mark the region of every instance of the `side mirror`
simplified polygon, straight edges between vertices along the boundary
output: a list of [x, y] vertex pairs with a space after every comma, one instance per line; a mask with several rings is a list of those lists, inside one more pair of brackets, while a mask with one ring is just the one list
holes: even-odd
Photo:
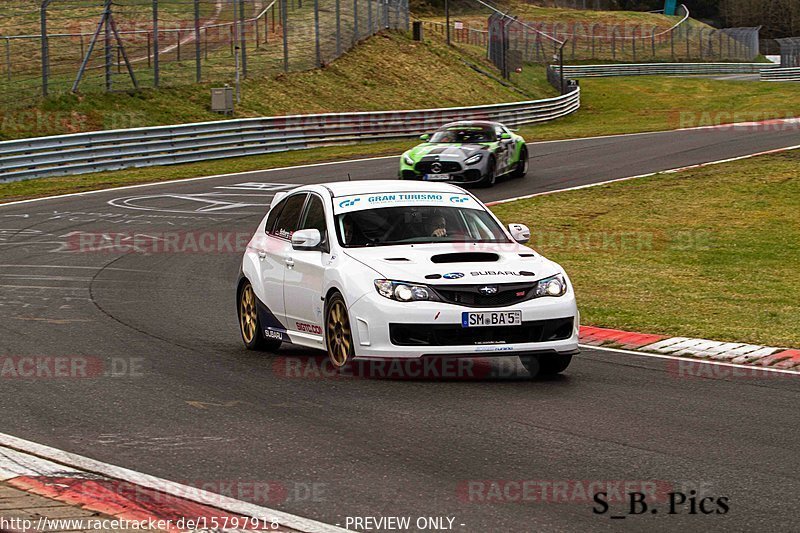
[[500, 135], [500, 139], [503, 140], [510, 140], [512, 137], [509, 133], [505, 133], [505, 132]]
[[313, 250], [320, 246], [322, 239], [320, 232], [316, 229], [306, 229], [295, 231], [292, 235], [291, 240], [293, 249], [298, 250]]
[[430, 135], [428, 134], [424, 134], [420, 135], [419, 139], [423, 141], [427, 141], [430, 139]]
[[518, 243], [522, 244], [526, 244], [530, 239], [530, 231], [528, 227], [522, 224], [509, 224], [508, 229], [511, 234], [513, 239]]

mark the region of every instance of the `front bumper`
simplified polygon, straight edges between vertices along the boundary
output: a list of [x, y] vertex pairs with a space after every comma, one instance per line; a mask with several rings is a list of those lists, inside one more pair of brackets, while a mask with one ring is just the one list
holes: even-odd
[[[471, 184], [479, 182], [483, 177], [483, 172], [477, 168], [472, 168], [456, 173], [450, 174], [450, 180], [435, 180], [438, 181], [461, 184]], [[418, 172], [410, 168], [400, 169], [398, 176], [401, 180], [424, 180], [424, 174]]]
[[[566, 295], [556, 298], [545, 297], [527, 301], [506, 307], [474, 308], [438, 302], [397, 302], [383, 297], [376, 293], [367, 295], [355, 302], [350, 308], [350, 319], [355, 345], [355, 357], [361, 359], [384, 358], [388, 359], [417, 358], [424, 356], [490, 356], [529, 355], [539, 353], [571, 354], [578, 350], [579, 314], [571, 289]], [[453, 340], [461, 327], [462, 312], [487, 311], [506, 311], [521, 310], [523, 324], [511, 328], [542, 328], [534, 332], [516, 330], [509, 338], [521, 342], [498, 342], [498, 337], [479, 331], [486, 328], [466, 328], [460, 340]], [[407, 344], [407, 339], [398, 337], [398, 328], [413, 331], [415, 325], [422, 325], [414, 339], [428, 340], [429, 344], [401, 345], [397, 341]], [[553, 336], [560, 323], [562, 331], [556, 335], [561, 340], [540, 340]], [[564, 320], [572, 320], [571, 331], [563, 331]], [[438, 327], [444, 332], [439, 335], [425, 333]]]

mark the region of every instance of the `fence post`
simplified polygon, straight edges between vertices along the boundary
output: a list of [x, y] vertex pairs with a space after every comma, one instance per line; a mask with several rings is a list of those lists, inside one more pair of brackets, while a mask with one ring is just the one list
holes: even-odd
[[51, 0], [43, 0], [40, 11], [41, 36], [42, 74], [42, 96], [46, 98], [48, 95], [49, 59], [49, 42], [47, 34], [47, 9]]
[[245, 20], [245, 4], [246, 0], [239, 0], [239, 29], [241, 53], [241, 60], [242, 76], [247, 79], [247, 50], [246, 43]]
[[283, 54], [284, 72], [289, 72], [289, 59], [288, 38], [287, 5], [287, 0], [279, 0], [281, 3], [282, 31], [283, 47]]
[[372, 35], [374, 32], [373, 18], [372, 5], [372, 0], [367, 0], [367, 4], [368, 18], [367, 16], [368, 24], [368, 30], [367, 35]]
[[152, 37], [150, 32], [149, 31], [146, 35], [147, 59], [148, 68], [151, 68], [151, 61], [152, 41]]
[[675, 59], [675, 50], [674, 41], [675, 29], [670, 30], [670, 43], [671, 55], [671, 59], [674, 63]]
[[652, 57], [655, 58], [656, 56], [656, 34], [657, 26], [654, 26], [651, 33], [651, 41]]
[[354, 18], [353, 42], [355, 44], [359, 39], [358, 16], [358, 0], [354, 0], [353, 8]]
[[12, 74], [11, 55], [10, 38], [6, 37], [6, 42], [5, 40], [6, 48], [6, 53], [7, 75], [7, 81], [11, 81]]
[[104, 22], [105, 28], [105, 79], [106, 91], [109, 92], [113, 89], [112, 67], [113, 55], [112, 57], [111, 34], [111, 28], [109, 22], [109, 17], [112, 7], [112, 0], [105, 0]]
[[194, 20], [195, 42], [196, 76], [196, 82], [199, 84], [202, 78], [201, 55], [201, 45], [200, 22], [200, 0], [194, 0]]
[[181, 48], [182, 33], [180, 29], [178, 29], [177, 34], [177, 61], [180, 62], [182, 61]]
[[153, 15], [153, 58], [154, 80], [154, 87], [158, 89], [160, 82], [159, 55], [160, 52], [159, 47], [159, 31], [158, 8], [158, 0], [153, 0], [153, 5], [152, 9]]
[[319, 0], [314, 0], [314, 14], [315, 36], [315, 44], [316, 66], [318, 68], [322, 67], [322, 62], [320, 44], [320, 31], [319, 8]]
[[690, 36], [691, 30], [687, 25], [686, 27], [686, 58], [688, 61], [691, 57], [690, 48]]
[[335, 13], [336, 35], [336, 57], [338, 58], [341, 54], [341, 13], [340, 0], [335, 0]]

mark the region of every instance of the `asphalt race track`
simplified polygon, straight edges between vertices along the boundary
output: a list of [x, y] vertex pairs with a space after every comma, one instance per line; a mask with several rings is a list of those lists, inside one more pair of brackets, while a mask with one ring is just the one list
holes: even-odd
[[[634, 530], [793, 530], [800, 519], [796, 499], [800, 486], [797, 464], [798, 386], [794, 376], [682, 378], [674, 361], [586, 349], [561, 378], [531, 381], [514, 358], [494, 360], [462, 379], [361, 377], [339, 378], [319, 372], [322, 355], [290, 348], [273, 357], [244, 351], [237, 328], [234, 285], [241, 253], [138, 253], [123, 246], [169, 234], [214, 235], [233, 232], [249, 237], [275, 191], [293, 184], [343, 179], [395, 178], [396, 159], [381, 159], [130, 188], [0, 207], [0, 327], [3, 356], [83, 356], [97, 362], [95, 375], [79, 379], [1, 379], [0, 432], [183, 483], [274, 482], [287, 489], [277, 500], [257, 503], [332, 524], [344, 524], [347, 516], [451, 516], [458, 532], [502, 532], [607, 530], [614, 526]], [[525, 180], [503, 182], [479, 195], [487, 201], [590, 183], [800, 144], [800, 131], [757, 131], [746, 127], [616, 137], [531, 145], [531, 172]], [[465, 490], [470, 481], [507, 484], [509, 480], [565, 481], [570, 487], [591, 482], [625, 481], [730, 498], [728, 514], [645, 514], [612, 521], [626, 506], [615, 504], [607, 515], [592, 514], [592, 501], [514, 501], [514, 494], [486, 503]], [[98, 233], [123, 234], [119, 247], [108, 250], [80, 251]]]

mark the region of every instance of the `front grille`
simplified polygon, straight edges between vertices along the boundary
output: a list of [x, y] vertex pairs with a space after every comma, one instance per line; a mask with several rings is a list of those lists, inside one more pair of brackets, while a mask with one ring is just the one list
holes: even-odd
[[573, 317], [537, 321], [527, 321], [518, 326], [499, 326], [464, 328], [459, 324], [389, 324], [391, 343], [398, 346], [463, 346], [529, 343], [563, 340], [570, 338], [573, 332]]
[[[454, 173], [461, 172], [462, 168], [459, 162], [451, 161], [426, 161], [425, 160], [418, 162], [415, 166], [415, 170], [418, 172], [427, 174], [434, 173]], [[438, 172], [434, 171], [431, 167], [434, 163], [438, 163], [442, 168]]]
[[[435, 285], [431, 287], [442, 300], [449, 303], [473, 307], [502, 307], [525, 301], [533, 297], [533, 293], [536, 283], [518, 283], [512, 284], [452, 285]], [[497, 292], [493, 294], [482, 294], [481, 289], [487, 287], [497, 288]]]

